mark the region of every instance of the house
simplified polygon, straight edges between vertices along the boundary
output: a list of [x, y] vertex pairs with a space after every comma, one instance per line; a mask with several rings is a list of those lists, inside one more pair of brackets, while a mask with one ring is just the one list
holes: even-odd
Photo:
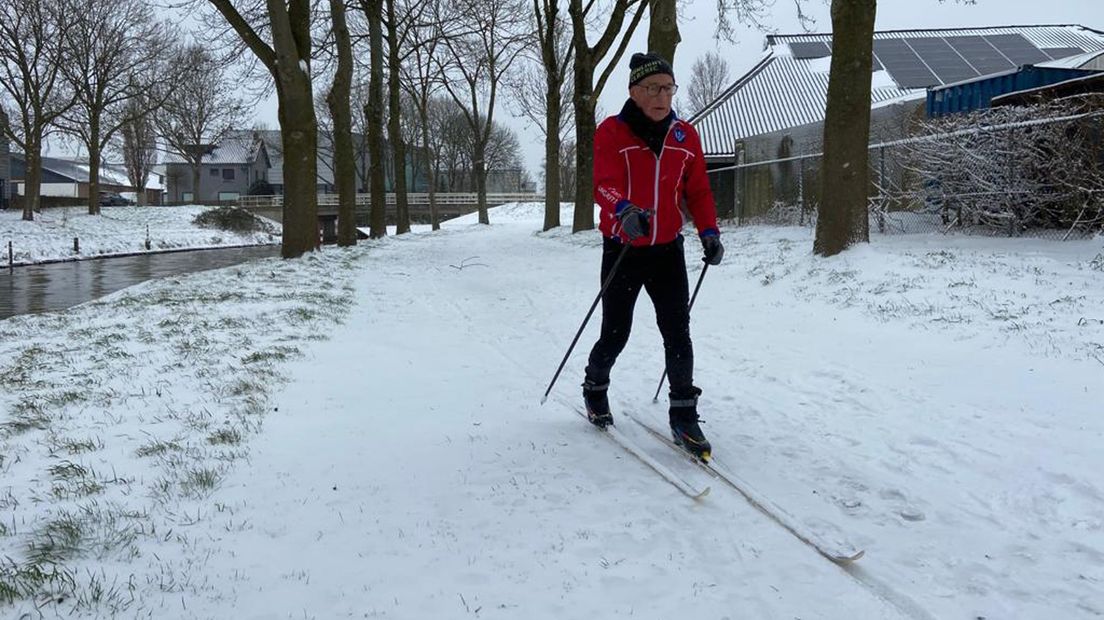
[[[88, 162], [77, 159], [42, 157], [41, 162], [42, 173], [39, 196], [75, 199], [87, 199], [90, 191], [90, 170]], [[99, 192], [114, 192], [133, 198], [136, 190], [130, 182], [125, 168], [117, 164], [103, 163], [99, 169]], [[26, 175], [26, 159], [23, 153], [10, 153], [11, 181], [15, 190], [14, 195], [24, 195], [24, 190]], [[147, 204], [154, 205], [161, 204], [163, 191], [163, 179], [153, 174], [147, 183], [146, 192]]]
[[244, 195], [249, 194], [251, 189], [268, 182], [272, 163], [264, 140], [255, 132], [235, 132], [214, 144], [196, 145], [202, 151], [198, 193], [193, 187], [193, 171], [190, 163], [177, 153], [167, 155], [163, 164], [166, 181], [166, 200], [171, 203], [203, 203], [233, 201]]
[[[334, 179], [334, 147], [331, 133], [320, 131], [318, 135], [317, 158], [317, 180], [319, 193], [336, 193], [337, 189]], [[282, 195], [284, 191], [283, 149], [280, 130], [260, 130], [255, 132], [265, 142], [272, 164], [268, 180], [274, 194]], [[353, 138], [357, 177], [357, 193], [368, 193], [370, 184], [368, 163], [367, 140], [363, 134], [354, 133]], [[428, 184], [420, 170], [416, 172], [414, 157], [419, 148], [407, 144], [407, 167], [406, 174], [408, 192], [426, 192]], [[382, 145], [386, 155], [384, 164], [385, 172], [385, 191], [389, 192], [393, 191], [394, 181], [393, 164], [387, 144], [386, 139]]]
[[[772, 35], [766, 38], [765, 51], [753, 68], [736, 80], [711, 103], [688, 119], [700, 132], [708, 168], [742, 167], [710, 175], [720, 213], [729, 217], [755, 217], [780, 204], [815, 201], [816, 161], [797, 158], [821, 152], [831, 53], [832, 34], [822, 34]], [[879, 31], [874, 34], [872, 90], [871, 143], [885, 142], [907, 136], [912, 122], [925, 116], [928, 89], [1015, 70], [1022, 65], [1063, 60], [1104, 49], [1104, 33], [1078, 25], [1038, 25], [959, 29]]]

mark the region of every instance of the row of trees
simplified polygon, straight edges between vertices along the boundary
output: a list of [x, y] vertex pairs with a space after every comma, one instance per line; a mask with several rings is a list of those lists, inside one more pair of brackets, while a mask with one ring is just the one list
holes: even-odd
[[[430, 115], [435, 102], [445, 97], [460, 113], [469, 138], [471, 174], [479, 200], [479, 221], [487, 224], [486, 181], [503, 99], [515, 101], [513, 111], [531, 119], [545, 137], [546, 229], [559, 225], [560, 189], [573, 190], [575, 203], [588, 204], [591, 199], [592, 149], [598, 98], [626, 50], [630, 37], [646, 15], [651, 15], [649, 46], [672, 58], [679, 38], [674, 0], [613, 0], [606, 2], [530, 0], [358, 0], [354, 3], [332, 0], [326, 7], [304, 0], [245, 3], [228, 0], [193, 0], [193, 8], [206, 8], [208, 32], [219, 32], [221, 48], [234, 55], [248, 49], [258, 68], [268, 73], [279, 103], [285, 165], [296, 168], [296, 175], [285, 175], [285, 256], [296, 256], [315, 247], [315, 167], [319, 126], [333, 132], [334, 170], [343, 209], [338, 218], [351, 223], [356, 159], [354, 136], [359, 116], [367, 142], [372, 206], [370, 224], [372, 237], [385, 235], [382, 163], [387, 156], [395, 183], [398, 232], [409, 230], [404, 184], [407, 161], [413, 159], [428, 176], [433, 189], [445, 154], [433, 142]], [[590, 210], [577, 209], [573, 229], [577, 231], [594, 227]], [[352, 226], [339, 230], [339, 244], [355, 243]], [[315, 99], [326, 101], [323, 114], [316, 114]], [[315, 81], [329, 84], [315, 95]], [[574, 156], [570, 166], [564, 166], [564, 155]], [[411, 146], [418, 156], [405, 157]], [[712, 93], [698, 94], [704, 102]]]
[[[150, 152], [148, 137], [155, 133], [197, 168], [205, 146], [217, 142], [224, 122], [174, 123], [150, 111], [200, 107], [212, 113], [236, 114], [236, 104], [206, 96], [198, 85], [232, 60], [246, 59], [251, 76], [265, 75], [278, 100], [284, 167], [295, 172], [285, 175], [284, 256], [293, 257], [317, 247], [316, 207], [319, 130], [315, 82], [325, 82], [325, 109], [332, 132], [334, 171], [342, 208], [340, 243], [352, 244], [356, 182], [354, 120], [363, 109], [372, 198], [371, 235], [384, 236], [383, 143], [387, 142], [397, 198], [398, 232], [410, 230], [405, 200], [408, 143], [427, 159], [422, 165], [435, 188], [432, 154], [430, 112], [434, 101], [447, 97], [459, 112], [468, 131], [472, 178], [479, 197], [479, 220], [487, 224], [486, 173], [501, 102], [507, 92], [533, 117], [545, 136], [546, 229], [559, 225], [559, 188], [572, 186], [575, 204], [591, 204], [593, 143], [598, 99], [646, 13], [650, 15], [649, 46], [673, 60], [680, 37], [675, 0], [532, 0], [328, 0], [190, 0], [184, 3], [204, 19], [205, 46], [174, 44], [175, 27], [157, 21], [144, 0], [91, 0], [78, 6], [71, 0], [0, 0], [0, 52], [3, 56], [3, 87], [18, 109], [9, 114], [10, 138], [27, 154], [29, 177], [37, 174], [42, 142], [52, 127], [81, 139], [95, 168], [106, 145], [119, 134], [129, 166], [140, 172]], [[869, 112], [869, 72], [874, 0], [833, 0], [833, 26], [850, 35], [835, 46], [828, 112], [826, 143], [826, 168], [836, 167], [833, 145], [849, 147], [839, 159], [839, 175], [823, 175], [850, 185], [866, 171], [852, 158], [860, 141], [865, 165], [865, 112]], [[718, 1], [722, 27], [728, 17], [755, 22], [768, 4], [757, 0]], [[575, 209], [574, 231], [593, 228], [590, 209]], [[357, 76], [367, 73], [365, 102], [354, 107]], [[570, 183], [561, 183], [563, 153], [574, 153]], [[27, 178], [28, 208], [34, 208], [38, 179]], [[693, 106], [701, 106], [720, 86], [713, 83], [713, 92], [691, 96]], [[854, 202], [850, 193], [825, 190], [824, 196]], [[99, 210], [94, 186], [88, 210]]]

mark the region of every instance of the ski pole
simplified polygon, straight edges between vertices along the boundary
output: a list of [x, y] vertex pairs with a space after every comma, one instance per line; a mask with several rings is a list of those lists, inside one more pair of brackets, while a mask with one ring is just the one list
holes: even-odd
[[610, 272], [602, 286], [600, 291], [592, 304], [562, 360], [553, 377], [540, 402], [543, 405], [560, 374], [591, 316], [602, 297], [611, 283], [617, 272], [619, 266], [631, 246], [631, 243], [625, 243], [612, 267]]
[[[693, 306], [697, 295], [709, 266], [709, 262], [705, 262], [704, 264], [689, 302], [688, 309], [688, 313]], [[667, 369], [665, 367], [657, 388], [656, 392], [653, 398], [653, 403], [658, 402], [658, 397], [667, 376]]]

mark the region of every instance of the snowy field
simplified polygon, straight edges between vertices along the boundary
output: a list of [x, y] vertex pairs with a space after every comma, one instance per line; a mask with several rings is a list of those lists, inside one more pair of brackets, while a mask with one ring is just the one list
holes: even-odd
[[[35, 214], [35, 221], [22, 221], [22, 210], [0, 210], [0, 266], [7, 266], [9, 261], [8, 248], [11, 241], [14, 264], [18, 265], [51, 261], [188, 248], [192, 249], [279, 243], [279, 237], [265, 233], [240, 234], [223, 230], [201, 228], [193, 223], [195, 216], [211, 207], [190, 205], [167, 207], [103, 207], [101, 216], [89, 216], [85, 207], [50, 208]], [[79, 238], [80, 254], [74, 252], [73, 238]], [[279, 223], [273, 223], [274, 229], [279, 230]]]
[[[143, 284], [64, 312], [0, 321], [0, 559], [0, 616], [187, 618], [891, 618], [1094, 618], [1104, 614], [1104, 416], [1104, 256], [1101, 239], [1068, 243], [930, 235], [882, 237], [831, 259], [813, 258], [809, 229], [754, 227], [725, 230], [726, 262], [709, 270], [692, 315], [701, 409], [717, 460], [810, 529], [834, 533], [867, 551], [848, 569], [833, 564], [658, 443], [639, 444], [712, 494], [699, 503], [687, 498], [583, 421], [572, 409], [598, 317], [589, 326], [547, 404], [537, 403], [598, 289], [598, 233], [541, 232], [538, 205], [511, 205], [492, 210], [490, 227], [465, 218], [428, 231], [319, 252], [295, 262], [275, 259]], [[612, 405], [662, 425], [666, 404], [651, 404], [663, 353], [650, 304], [642, 297], [631, 342], [613, 373]], [[692, 280], [700, 273], [700, 246], [686, 243]]]

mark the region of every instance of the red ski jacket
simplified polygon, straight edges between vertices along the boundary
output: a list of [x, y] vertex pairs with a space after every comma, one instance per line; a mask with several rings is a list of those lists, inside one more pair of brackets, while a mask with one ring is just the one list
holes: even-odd
[[676, 239], [686, 221], [682, 206], [683, 200], [699, 234], [718, 234], [715, 204], [710, 187], [699, 135], [693, 126], [677, 118], [672, 119], [658, 157], [618, 114], [604, 120], [596, 130], [594, 152], [594, 187], [595, 199], [600, 208], [599, 227], [604, 236], [624, 241], [619, 235], [621, 225], [616, 215], [629, 204], [653, 211], [650, 234], [631, 242], [635, 247], [670, 243]]

